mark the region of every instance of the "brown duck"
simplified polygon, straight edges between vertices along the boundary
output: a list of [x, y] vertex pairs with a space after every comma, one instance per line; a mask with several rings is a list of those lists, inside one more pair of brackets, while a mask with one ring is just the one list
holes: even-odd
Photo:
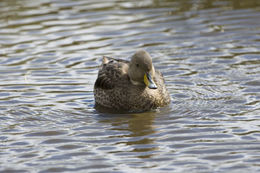
[[158, 107], [162, 107], [169, 104], [171, 100], [170, 96], [165, 86], [164, 78], [160, 72], [154, 68], [150, 55], [144, 50], [140, 50], [135, 53], [132, 57], [130, 62], [125, 60], [116, 59], [107, 57], [103, 57], [103, 61], [100, 69], [98, 75], [94, 88], [94, 94], [96, 107], [101, 107], [110, 109], [116, 111], [137, 112], [141, 112], [150, 110]]

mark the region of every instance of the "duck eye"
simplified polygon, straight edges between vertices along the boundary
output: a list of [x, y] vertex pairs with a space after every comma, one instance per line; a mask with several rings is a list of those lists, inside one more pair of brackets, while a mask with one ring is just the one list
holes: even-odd
[[136, 67], [139, 67], [139, 64], [136, 64]]

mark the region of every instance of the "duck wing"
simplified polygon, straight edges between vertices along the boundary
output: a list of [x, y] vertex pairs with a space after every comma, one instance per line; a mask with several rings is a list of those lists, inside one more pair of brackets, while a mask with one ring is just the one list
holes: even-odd
[[108, 89], [112, 89], [120, 82], [122, 82], [122, 80], [126, 80], [128, 70], [129, 66], [129, 61], [107, 57], [103, 57], [103, 59], [101, 67], [99, 71], [97, 79], [95, 83], [95, 88]]

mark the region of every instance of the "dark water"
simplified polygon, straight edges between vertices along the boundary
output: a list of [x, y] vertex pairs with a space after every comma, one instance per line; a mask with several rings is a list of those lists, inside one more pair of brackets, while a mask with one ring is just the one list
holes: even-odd
[[[260, 172], [260, 18], [260, 2], [256, 0], [239, 1], [235, 0], [209, 1], [205, 0], [161, 1], [127, 1], [41, 0], [0, 0], [0, 171], [7, 172], [133, 172]], [[169, 107], [146, 113], [129, 115], [110, 115], [98, 113], [94, 108], [93, 86], [102, 55], [128, 59], [137, 49], [145, 49], [152, 55], [154, 64], [164, 74], [168, 88], [173, 99]]]

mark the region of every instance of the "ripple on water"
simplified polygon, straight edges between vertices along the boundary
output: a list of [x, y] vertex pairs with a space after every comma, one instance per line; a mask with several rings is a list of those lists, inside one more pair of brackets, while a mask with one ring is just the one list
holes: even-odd
[[[252, 0], [241, 2], [230, 0], [209, 2], [177, 1], [133, 1], [129, 2], [109, 1], [51, 1], [46, 0], [36, 1], [15, 1], [1, 0], [0, 5], [0, 139], [0, 171], [7, 172], [79, 172], [196, 172], [259, 172], [259, 113], [260, 107], [259, 54], [260, 50], [259, 33], [259, 2]], [[152, 55], [154, 66], [164, 74], [167, 87], [172, 97], [172, 104], [167, 107], [146, 113], [118, 115], [99, 113], [94, 109], [93, 88], [102, 56], [105, 55], [124, 59], [128, 59], [137, 49], [145, 49]]]

